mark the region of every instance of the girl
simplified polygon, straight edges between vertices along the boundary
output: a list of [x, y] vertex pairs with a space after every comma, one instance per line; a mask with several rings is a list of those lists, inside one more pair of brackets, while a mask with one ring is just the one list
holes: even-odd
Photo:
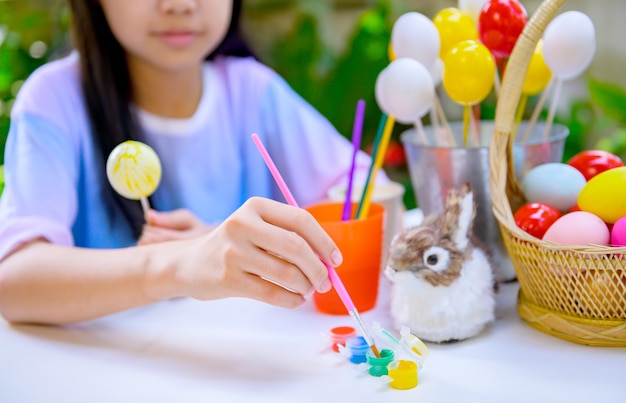
[[[351, 146], [329, 123], [293, 92], [281, 78], [250, 56], [237, 35], [241, 1], [213, 0], [69, 0], [77, 51], [34, 72], [23, 86], [13, 108], [10, 132], [6, 148], [6, 186], [0, 204], [0, 313], [12, 322], [63, 323], [86, 320], [181, 295], [203, 300], [240, 296], [288, 308], [298, 307], [312, 291], [327, 292], [332, 287], [321, 259], [336, 267], [343, 257], [333, 242], [308, 213], [272, 199], [283, 200], [249, 135], [257, 131], [300, 204], [307, 205], [323, 198], [327, 189], [342, 180], [350, 162]], [[137, 139], [151, 145], [160, 157], [163, 168], [162, 182], [153, 197], [146, 227], [139, 203], [118, 197], [105, 178], [106, 157], [115, 146], [126, 139]], [[361, 179], [371, 160], [364, 154], [359, 154], [358, 167]]]

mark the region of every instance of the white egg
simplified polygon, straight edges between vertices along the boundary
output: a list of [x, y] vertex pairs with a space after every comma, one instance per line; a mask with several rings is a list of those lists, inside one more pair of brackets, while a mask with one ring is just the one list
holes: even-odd
[[586, 183], [585, 177], [576, 168], [564, 163], [545, 163], [537, 166], [528, 171], [524, 176], [521, 183], [523, 193], [528, 202], [540, 202], [549, 204], [563, 212], [569, 211], [577, 202], [578, 195]]
[[458, 8], [463, 12], [472, 18], [475, 23], [477, 23], [481, 11], [483, 7], [487, 0], [458, 0]]
[[415, 122], [432, 108], [434, 97], [434, 85], [430, 73], [421, 63], [409, 58], [398, 58], [381, 71], [377, 77], [375, 85], [375, 94], [378, 105], [385, 114], [392, 115], [398, 122], [409, 124]]
[[431, 19], [417, 12], [409, 12], [400, 16], [396, 21], [393, 26], [391, 34], [391, 43], [397, 58], [405, 57], [413, 59], [421, 63], [425, 66], [430, 67], [438, 57], [440, 50], [440, 37], [437, 29]]
[[578, 76], [588, 67], [594, 56], [596, 47], [595, 30], [593, 23], [587, 15], [578, 11], [567, 11], [555, 17], [546, 28], [543, 35], [543, 56], [546, 64], [557, 78], [561, 80], [569, 80]]
[[442, 80], [443, 70], [444, 65], [442, 60], [438, 57], [437, 57], [434, 62], [430, 68], [430, 72], [433, 82], [434, 86], [436, 87], [440, 84]]

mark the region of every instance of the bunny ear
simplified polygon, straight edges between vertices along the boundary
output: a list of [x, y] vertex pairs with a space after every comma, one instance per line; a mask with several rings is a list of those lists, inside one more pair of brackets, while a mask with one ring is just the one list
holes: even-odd
[[451, 190], [448, 196], [446, 204], [446, 210], [444, 214], [444, 231], [457, 246], [461, 250], [465, 248], [469, 242], [469, 237], [475, 213], [473, 195], [469, 183], [464, 183], [460, 188]]

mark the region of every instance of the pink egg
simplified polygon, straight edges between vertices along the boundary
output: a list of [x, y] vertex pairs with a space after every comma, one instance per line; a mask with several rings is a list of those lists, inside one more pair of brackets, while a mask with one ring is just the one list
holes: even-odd
[[552, 224], [545, 233], [543, 240], [565, 245], [586, 245], [590, 244], [599, 245], [609, 245], [610, 234], [607, 226], [599, 217], [591, 213], [583, 211], [576, 211], [564, 215]]
[[611, 246], [626, 246], [626, 217], [622, 217], [615, 222], [612, 227], [611, 232]]

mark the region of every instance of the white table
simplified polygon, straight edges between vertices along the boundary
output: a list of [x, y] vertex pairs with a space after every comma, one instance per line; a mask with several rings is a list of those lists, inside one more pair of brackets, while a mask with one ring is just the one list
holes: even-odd
[[[518, 285], [514, 283], [502, 286], [498, 298], [496, 324], [476, 338], [449, 345], [429, 344], [430, 356], [419, 376], [419, 386], [409, 390], [394, 390], [379, 378], [372, 377], [332, 350], [323, 334], [338, 325], [353, 325], [348, 316], [330, 316], [316, 312], [311, 302], [296, 310], [286, 310], [243, 299], [203, 302], [185, 299], [171, 300], [86, 323], [67, 327], [11, 326], [0, 319], [0, 402], [277, 402], [531, 402], [626, 402], [626, 348], [602, 348], [577, 345], [536, 331], [518, 319], [515, 306]], [[388, 312], [389, 283], [383, 278], [378, 307], [361, 315], [369, 327], [375, 319], [389, 330], [393, 329]]]

